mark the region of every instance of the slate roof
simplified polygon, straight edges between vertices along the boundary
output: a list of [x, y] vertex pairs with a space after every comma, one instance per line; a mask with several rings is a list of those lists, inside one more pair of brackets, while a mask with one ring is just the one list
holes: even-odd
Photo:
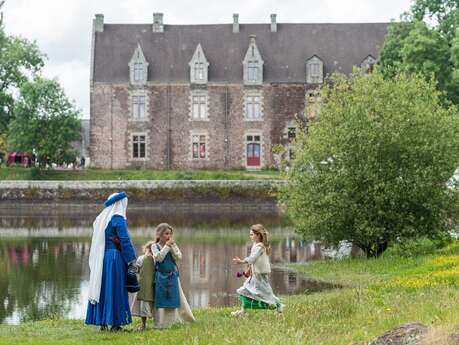
[[240, 24], [240, 33], [232, 33], [232, 24], [198, 25], [164, 25], [164, 33], [152, 32], [152, 24], [104, 24], [104, 32], [96, 32], [95, 42], [93, 82], [129, 82], [128, 64], [139, 42], [149, 65], [148, 80], [158, 82], [189, 82], [189, 62], [199, 42], [209, 62], [209, 82], [228, 82], [241, 83], [243, 79], [243, 60], [250, 43], [249, 35], [256, 34], [256, 43], [264, 61], [264, 82], [305, 82], [305, 61], [315, 54], [324, 61], [325, 74], [335, 70], [350, 74], [353, 66], [358, 66], [369, 54], [378, 58], [389, 23], [328, 24], [288, 24], [278, 23], [278, 32], [270, 32], [270, 24]]

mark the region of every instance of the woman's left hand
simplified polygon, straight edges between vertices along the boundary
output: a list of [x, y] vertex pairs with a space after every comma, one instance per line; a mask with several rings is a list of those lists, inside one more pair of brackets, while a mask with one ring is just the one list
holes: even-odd
[[233, 259], [233, 263], [236, 264], [241, 264], [243, 263], [243, 259], [242, 261], [239, 257], [234, 257]]

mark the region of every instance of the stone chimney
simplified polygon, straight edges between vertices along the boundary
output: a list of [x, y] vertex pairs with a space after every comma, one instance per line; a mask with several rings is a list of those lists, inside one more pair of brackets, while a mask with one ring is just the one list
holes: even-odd
[[277, 25], [276, 16], [278, 15], [274, 14], [271, 14], [271, 32], [277, 32]]
[[102, 14], [97, 14], [96, 13], [95, 18], [93, 21], [94, 31], [97, 32], [104, 32], [104, 15]]
[[238, 33], [239, 31], [239, 14], [235, 13], [234, 15], [233, 13], [233, 33]]
[[163, 13], [153, 13], [153, 22], [152, 31], [155, 32], [164, 32], [163, 17]]

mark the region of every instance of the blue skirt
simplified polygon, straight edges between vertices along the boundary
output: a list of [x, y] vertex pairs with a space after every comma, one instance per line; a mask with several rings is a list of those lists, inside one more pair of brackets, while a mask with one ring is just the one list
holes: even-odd
[[106, 325], [117, 326], [129, 324], [132, 320], [128, 297], [128, 293], [126, 287], [126, 276], [127, 266], [122, 257], [120, 251], [113, 249], [109, 249], [105, 251], [104, 257], [102, 277], [101, 290], [99, 299], [99, 303], [93, 304], [88, 301], [88, 304], [85, 323], [93, 325]]

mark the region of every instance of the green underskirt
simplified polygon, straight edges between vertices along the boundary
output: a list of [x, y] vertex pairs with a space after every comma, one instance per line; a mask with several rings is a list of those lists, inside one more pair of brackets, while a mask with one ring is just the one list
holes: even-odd
[[252, 299], [248, 297], [241, 295], [240, 294], [240, 299], [242, 304], [242, 308], [245, 309], [274, 309], [277, 307], [274, 305], [270, 305], [264, 302]]

